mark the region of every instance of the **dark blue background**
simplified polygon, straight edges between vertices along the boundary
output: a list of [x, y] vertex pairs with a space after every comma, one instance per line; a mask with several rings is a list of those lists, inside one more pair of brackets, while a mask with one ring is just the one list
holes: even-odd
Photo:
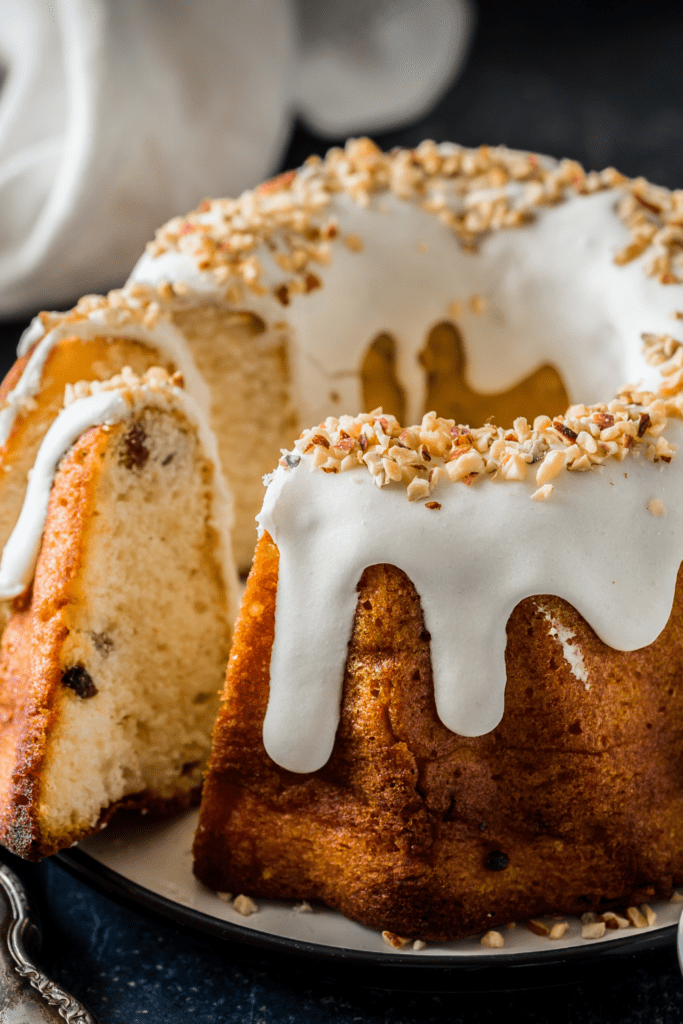
[[[42, 959], [45, 966], [99, 1015], [102, 1024], [170, 1024], [180, 1021], [331, 1024], [415, 1024], [481, 1024], [517, 1020], [558, 1024], [616, 1021], [626, 1024], [683, 1022], [683, 987], [672, 948], [627, 957], [583, 982], [571, 974], [547, 979], [541, 971], [523, 980], [526, 985], [543, 986], [515, 992], [406, 993], [360, 987], [356, 970], [329, 977], [321, 965], [288, 961], [219, 944], [97, 894], [54, 862], [19, 867], [43, 913], [45, 939]], [[476, 34], [464, 74], [430, 114], [418, 122], [376, 138], [384, 146], [416, 144], [426, 137], [469, 144], [497, 143], [575, 158], [596, 169], [611, 164], [630, 175], [643, 174], [658, 184], [683, 187], [683, 5], [679, 2], [649, 2], [480, 0]], [[282, 169], [299, 165], [308, 154], [328, 147], [299, 126], [294, 132]], [[0, 355], [8, 369], [23, 322], [0, 324]]]

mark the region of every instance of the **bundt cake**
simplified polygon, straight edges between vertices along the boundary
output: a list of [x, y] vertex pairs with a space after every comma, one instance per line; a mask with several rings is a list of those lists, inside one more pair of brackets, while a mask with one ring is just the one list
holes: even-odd
[[[587, 175], [575, 165], [486, 149], [475, 153], [431, 145], [386, 157], [361, 143], [299, 173], [336, 217], [329, 265], [305, 306], [298, 287], [285, 293], [305, 381], [313, 427], [281, 458], [259, 517], [261, 538], [236, 629], [195, 840], [195, 873], [213, 889], [269, 897], [320, 898], [361, 923], [402, 935], [448, 940], [523, 916], [610, 908], [647, 885], [662, 897], [683, 881], [680, 643], [683, 478], [674, 457], [682, 436], [683, 346], [669, 335], [680, 301], [682, 197], [611, 172]], [[409, 416], [439, 396], [438, 408], [407, 429], [382, 409], [357, 417], [312, 415], [324, 378], [341, 382], [335, 396], [353, 408], [362, 392]], [[176, 258], [184, 243], [173, 242], [153, 259]], [[283, 181], [305, 207], [303, 182]], [[467, 379], [454, 385], [448, 369], [460, 370], [466, 357]], [[514, 386], [520, 410], [511, 415], [505, 403]], [[342, 318], [336, 288], [354, 304]]]
[[0, 651], [0, 839], [11, 851], [34, 860], [100, 829], [119, 806], [164, 810], [186, 806], [198, 793], [230, 643], [235, 572], [229, 547], [230, 502], [217, 465], [215, 445], [199, 411], [163, 369], [156, 368], [139, 378], [130, 369], [104, 383], [83, 382], [67, 390], [67, 405], [46, 432], [33, 467], [20, 516], [5, 547], [0, 568], [0, 588], [12, 604]]
[[[210, 886], [259, 894], [320, 896], [362, 922], [428, 938], [459, 935], [510, 916], [608, 903], [645, 879], [663, 893], [681, 871], [675, 822], [678, 718], [676, 577], [683, 551], [677, 463], [683, 348], [669, 333], [683, 313], [683, 196], [609, 170], [587, 173], [577, 164], [496, 148], [428, 144], [384, 154], [368, 140], [357, 140], [233, 200], [211, 200], [162, 227], [121, 291], [84, 298], [69, 314], [42, 313], [21, 340], [19, 361], [0, 391], [0, 545], [18, 529], [28, 470], [41, 455], [66, 388], [89, 401], [119, 375], [182, 374], [190, 403], [204, 411], [217, 445], [209, 460], [224, 472], [235, 498], [234, 559], [241, 570], [251, 563], [263, 476], [283, 454], [260, 516], [262, 535], [240, 618], [215, 740], [196, 848], [196, 874]], [[137, 695], [149, 710], [164, 687], [179, 737], [205, 731], [211, 706], [192, 701], [210, 690], [178, 645], [196, 643], [214, 669], [227, 655], [231, 566], [211, 552], [229, 516], [196, 520], [203, 569], [181, 564], [194, 583], [165, 582], [181, 554], [176, 502], [191, 501], [198, 488], [188, 481], [147, 529], [175, 552], [140, 577], [148, 613], [131, 601], [131, 643], [96, 646], [116, 625], [96, 614], [106, 559], [135, 550], [136, 522], [108, 506], [128, 546], [98, 530], [63, 532], [68, 518], [78, 525], [96, 487], [124, 472], [115, 446], [136, 430], [124, 418], [88, 431], [102, 462], [78, 441], [57, 473], [33, 586], [29, 556], [20, 572], [11, 538], [0, 571], [6, 614], [1, 683], [7, 696], [4, 843], [35, 857], [82, 836], [122, 801], [182, 800], [195, 787], [203, 754], [177, 747], [153, 760], [148, 713], [121, 711]], [[49, 764], [66, 724], [77, 735], [89, 707], [94, 720], [87, 780], [76, 762]], [[73, 556], [48, 576], [61, 548], [92, 541], [97, 557]], [[111, 747], [96, 701], [111, 693]], [[63, 494], [61, 473], [84, 474], [82, 491]], [[290, 440], [307, 423], [319, 423], [290, 450]], [[162, 472], [152, 458], [129, 475]], [[139, 578], [128, 560], [121, 591]], [[380, 407], [385, 411], [352, 418], [341, 412]], [[193, 612], [176, 624], [185, 591]], [[61, 809], [45, 816], [47, 793]], [[147, 510], [162, 504], [160, 485]]]

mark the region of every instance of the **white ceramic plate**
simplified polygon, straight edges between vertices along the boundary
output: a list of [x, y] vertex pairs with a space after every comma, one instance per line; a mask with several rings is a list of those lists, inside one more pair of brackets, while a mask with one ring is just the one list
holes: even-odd
[[523, 922], [502, 931], [505, 942], [503, 949], [486, 949], [478, 936], [449, 943], [430, 943], [417, 951], [410, 944], [397, 951], [386, 945], [379, 933], [351, 922], [338, 913], [318, 904], [306, 912], [295, 902], [257, 900], [258, 910], [247, 917], [238, 913], [231, 902], [203, 886], [192, 874], [191, 848], [198, 814], [195, 810], [161, 823], [129, 814], [98, 835], [59, 855], [66, 866], [91, 882], [199, 930], [262, 947], [299, 953], [321, 959], [400, 964], [405, 968], [438, 966], [472, 968], [497, 965], [527, 966], [597, 958], [596, 954], [615, 954], [673, 942], [682, 903], [653, 903], [658, 918], [650, 928], [607, 931], [603, 938], [591, 940], [582, 939], [580, 919], [567, 917], [569, 928], [562, 939], [552, 941], [531, 933]]

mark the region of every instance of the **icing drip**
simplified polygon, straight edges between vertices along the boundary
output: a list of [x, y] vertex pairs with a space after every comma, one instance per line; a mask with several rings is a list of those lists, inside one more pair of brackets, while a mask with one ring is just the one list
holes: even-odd
[[[430, 641], [437, 714], [450, 730], [466, 736], [483, 735], [498, 725], [504, 710], [506, 623], [515, 605], [534, 594], [552, 593], [572, 603], [606, 644], [619, 650], [634, 650], [655, 641], [670, 615], [678, 567], [683, 559], [683, 462], [661, 467], [640, 459], [609, 463], [591, 473], [567, 474], [549, 502], [530, 502], [531, 484], [496, 484], [468, 487], [443, 482], [433, 491], [442, 508], [432, 511], [419, 502], [406, 502], [405, 489], [394, 483], [379, 490], [363, 467], [334, 475], [310, 470], [311, 458], [306, 455], [294, 469], [277, 468], [258, 521], [279, 547], [280, 563], [269, 703], [264, 726], [264, 745], [275, 762], [292, 771], [311, 772], [325, 765], [334, 743], [346, 655], [356, 606], [356, 586], [367, 565], [390, 563], [407, 573], [420, 597]], [[662, 500], [668, 511], [667, 518], [653, 516], [647, 506], [654, 496]], [[672, 442], [683, 442], [683, 423], [671, 421], [668, 428]]]

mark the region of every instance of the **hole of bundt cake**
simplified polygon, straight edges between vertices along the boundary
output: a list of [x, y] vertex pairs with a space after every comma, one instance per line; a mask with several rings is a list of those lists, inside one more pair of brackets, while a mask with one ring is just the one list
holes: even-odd
[[368, 412], [381, 406], [384, 412], [395, 416], [401, 423], [405, 423], [406, 404], [404, 391], [398, 380], [396, 372], [396, 344], [390, 334], [382, 333], [373, 340], [367, 351], [361, 367], [361, 384], [364, 410]]
[[66, 686], [74, 691], [80, 698], [85, 699], [94, 697], [98, 691], [89, 673], [84, 666], [77, 664], [66, 670], [62, 676], [62, 683]]
[[554, 415], [564, 412], [570, 403], [566, 389], [557, 370], [549, 364], [542, 365], [526, 378], [506, 391], [495, 393], [476, 392], [467, 382], [466, 347], [460, 329], [451, 321], [443, 321], [432, 328], [419, 358], [426, 372], [426, 411], [435, 410], [438, 415], [469, 425], [481, 425], [491, 417], [500, 425], [509, 426], [518, 416], [524, 416], [531, 422], [538, 414]]

